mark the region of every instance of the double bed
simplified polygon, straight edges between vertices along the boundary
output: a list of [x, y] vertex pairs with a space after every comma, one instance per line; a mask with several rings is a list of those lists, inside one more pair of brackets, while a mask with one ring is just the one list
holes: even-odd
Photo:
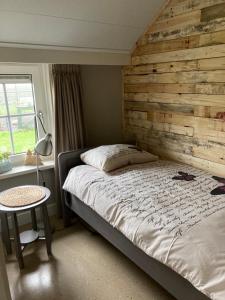
[[89, 149], [81, 150], [61, 153], [58, 158], [60, 183], [62, 190], [64, 223], [69, 223], [72, 214], [76, 214], [104, 237], [163, 287], [178, 300], [190, 300], [225, 299], [225, 197], [221, 188], [222, 180], [207, 173], [189, 166], [169, 161], [159, 160], [142, 164], [129, 165], [110, 172], [104, 172], [83, 163], [79, 156]]

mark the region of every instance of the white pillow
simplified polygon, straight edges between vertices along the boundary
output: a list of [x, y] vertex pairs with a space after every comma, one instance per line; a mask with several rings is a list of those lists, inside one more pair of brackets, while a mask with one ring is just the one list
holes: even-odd
[[86, 164], [90, 165], [100, 170], [107, 172], [127, 165], [132, 164], [144, 163], [158, 160], [158, 157], [152, 154], [142, 150], [135, 146], [123, 144], [117, 144], [113, 145], [102, 146], [89, 150], [85, 152], [80, 155], [81, 160]]

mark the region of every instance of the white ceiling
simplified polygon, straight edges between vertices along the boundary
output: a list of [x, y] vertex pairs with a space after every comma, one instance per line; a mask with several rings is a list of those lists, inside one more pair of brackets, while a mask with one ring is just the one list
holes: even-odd
[[144, 32], [147, 26], [157, 14], [165, 0], [0, 0], [0, 46], [28, 47], [37, 48], [43, 47], [52, 48], [64, 47], [69, 50], [80, 48], [87, 50], [94, 50], [127, 52], [131, 50], [139, 36]]

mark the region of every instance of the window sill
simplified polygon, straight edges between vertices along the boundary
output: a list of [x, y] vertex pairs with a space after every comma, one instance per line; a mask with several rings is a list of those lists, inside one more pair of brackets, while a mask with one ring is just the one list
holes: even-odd
[[[11, 171], [0, 174], [0, 180], [2, 180], [14, 177], [36, 172], [36, 166], [29, 166], [21, 165], [23, 166], [19, 166], [13, 167], [13, 169]], [[54, 167], [54, 161], [46, 161], [42, 163], [44, 164], [40, 166], [39, 165], [39, 170], [44, 170], [53, 169]]]

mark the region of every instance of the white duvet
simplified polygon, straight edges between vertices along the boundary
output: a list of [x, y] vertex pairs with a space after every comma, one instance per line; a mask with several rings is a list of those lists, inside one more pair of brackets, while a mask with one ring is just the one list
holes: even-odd
[[[89, 206], [113, 226], [120, 231], [137, 246], [149, 255], [170, 267], [188, 280], [198, 289], [212, 299], [225, 300], [225, 194], [212, 195], [211, 191], [223, 184], [206, 172], [185, 165], [167, 161], [157, 161], [149, 163], [124, 167], [109, 173], [105, 173], [93, 167], [86, 165], [77, 166], [70, 171], [63, 188], [76, 196]], [[183, 172], [195, 176], [179, 175], [178, 172]], [[176, 180], [172, 178], [179, 176]], [[194, 179], [189, 181], [186, 179]]]

